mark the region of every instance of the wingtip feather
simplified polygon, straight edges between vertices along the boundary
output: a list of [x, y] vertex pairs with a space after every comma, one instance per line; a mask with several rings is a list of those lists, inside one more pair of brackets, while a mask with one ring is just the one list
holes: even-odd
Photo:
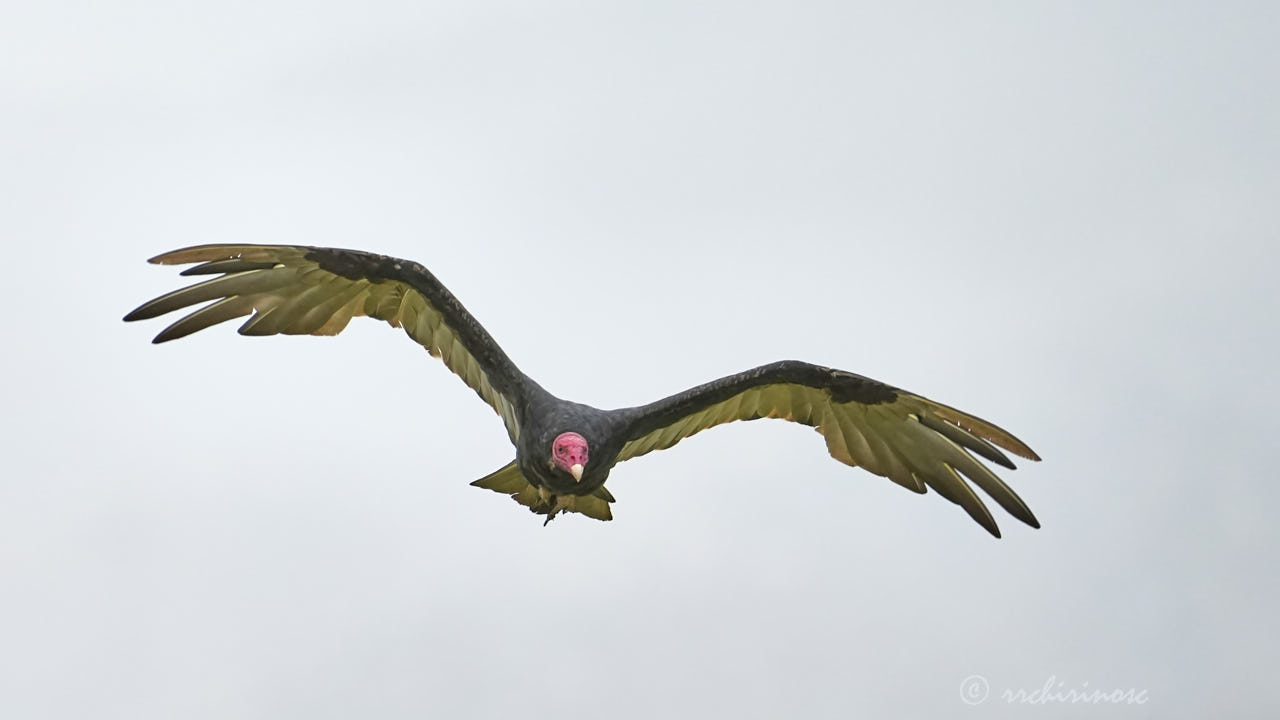
[[165, 252], [148, 259], [149, 264], [174, 265], [235, 259], [250, 253], [254, 255], [274, 254], [292, 249], [306, 249], [301, 246], [277, 246], [257, 244], [203, 244]]
[[1009, 432], [985, 420], [940, 403], [921, 398], [930, 405], [933, 412], [939, 418], [949, 421], [1005, 450], [1028, 460], [1039, 461], [1040, 457], [1027, 445]]

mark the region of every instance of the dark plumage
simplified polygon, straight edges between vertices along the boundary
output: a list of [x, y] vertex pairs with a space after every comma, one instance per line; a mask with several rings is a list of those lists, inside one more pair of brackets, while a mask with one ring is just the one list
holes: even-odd
[[207, 245], [173, 251], [150, 259], [157, 264], [199, 263], [181, 274], [219, 276], [156, 298], [126, 315], [125, 321], [146, 319], [207, 302], [160, 332], [154, 342], [165, 342], [237, 317], [252, 316], [240, 328], [241, 335], [338, 334], [354, 316], [370, 316], [400, 327], [452, 370], [499, 414], [517, 451], [513, 462], [472, 484], [508, 494], [548, 520], [565, 510], [608, 521], [613, 497], [603, 485], [615, 463], [668, 447], [702, 430], [730, 421], [778, 418], [809, 425], [823, 435], [831, 455], [846, 464], [863, 467], [921, 494], [929, 487], [966, 510], [980, 524], [998, 538], [996, 522], [965, 479], [974, 483], [1016, 518], [1036, 528], [1040, 524], [1021, 499], [973, 455], [1011, 469], [1015, 467], [1002, 450], [1033, 460], [1039, 459], [1029, 447], [997, 426], [939, 403], [859, 375], [796, 361], [776, 362], [713, 381], [644, 406], [606, 411], [556, 398], [521, 372], [482, 326], [432, 274], [418, 263], [357, 251], [299, 246]]

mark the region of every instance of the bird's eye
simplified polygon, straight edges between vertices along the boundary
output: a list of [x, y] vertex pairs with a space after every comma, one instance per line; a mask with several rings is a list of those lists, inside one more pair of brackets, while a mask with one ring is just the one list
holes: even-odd
[[566, 450], [565, 446], [562, 445], [557, 447], [557, 452], [564, 453]]

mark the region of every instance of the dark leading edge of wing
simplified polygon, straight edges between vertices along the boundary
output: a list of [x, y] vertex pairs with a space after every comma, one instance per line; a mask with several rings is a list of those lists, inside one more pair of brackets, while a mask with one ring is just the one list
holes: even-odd
[[707, 383], [648, 405], [623, 410], [629, 430], [618, 461], [669, 447], [700, 431], [730, 421], [779, 418], [811, 426], [824, 436], [830, 454], [842, 462], [867, 469], [921, 494], [929, 487], [964, 509], [995, 537], [1001, 536], [994, 519], [961, 474], [983, 490], [1013, 516], [1034, 528], [1040, 524], [1025, 503], [998, 477], [973, 457], [972, 453], [1009, 469], [1015, 466], [999, 448], [1035, 461], [1040, 458], [1012, 434], [979, 418], [860, 375], [796, 361], [784, 361], [767, 365]]
[[243, 335], [299, 334], [335, 335], [354, 317], [364, 315], [404, 328], [408, 335], [441, 360], [502, 416], [513, 442], [519, 435], [518, 411], [532, 382], [513, 363], [483, 327], [431, 273], [418, 263], [359, 251], [301, 246], [205, 245], [167, 252], [149, 260], [159, 264], [201, 263], [184, 271], [181, 275], [221, 275], [148, 301], [124, 317], [126, 321], [147, 319], [202, 303], [208, 303], [164, 329], [153, 341], [158, 343], [175, 339], [231, 319], [252, 315], [238, 330]]

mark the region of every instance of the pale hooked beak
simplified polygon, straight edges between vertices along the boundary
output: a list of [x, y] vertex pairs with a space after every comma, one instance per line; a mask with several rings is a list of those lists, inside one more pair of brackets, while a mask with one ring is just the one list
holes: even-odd
[[582, 477], [583, 471], [583, 465], [579, 464], [573, 464], [569, 469], [570, 474], [571, 474], [576, 482], [580, 482]]

